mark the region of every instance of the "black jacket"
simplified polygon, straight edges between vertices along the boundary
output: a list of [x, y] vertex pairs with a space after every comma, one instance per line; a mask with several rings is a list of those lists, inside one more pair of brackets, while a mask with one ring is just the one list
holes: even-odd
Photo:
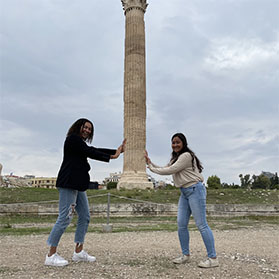
[[59, 171], [56, 183], [56, 187], [67, 188], [76, 189], [74, 190], [84, 191], [88, 189], [90, 179], [89, 174], [90, 166], [87, 160], [87, 158], [95, 159], [100, 161], [109, 162], [110, 156], [115, 154], [116, 150], [108, 149], [96, 148], [92, 146], [88, 146], [85, 142], [80, 136], [76, 135], [71, 135], [66, 138], [64, 145], [64, 155], [62, 164]]

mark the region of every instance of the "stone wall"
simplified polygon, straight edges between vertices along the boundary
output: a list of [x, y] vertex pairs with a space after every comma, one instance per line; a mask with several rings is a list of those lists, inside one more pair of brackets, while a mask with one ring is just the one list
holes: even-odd
[[[207, 204], [207, 212], [209, 216], [279, 216], [279, 205], [274, 204], [270, 205], [240, 204]], [[164, 204], [142, 203], [119, 204], [110, 204], [110, 216], [177, 216], [177, 204]], [[45, 203], [27, 203], [25, 204], [0, 204], [0, 215], [13, 214], [24, 214], [47, 215], [58, 215], [58, 203], [53, 203], [49, 204]], [[106, 216], [107, 212], [107, 204], [94, 205], [95, 204], [89, 206], [93, 216]]]

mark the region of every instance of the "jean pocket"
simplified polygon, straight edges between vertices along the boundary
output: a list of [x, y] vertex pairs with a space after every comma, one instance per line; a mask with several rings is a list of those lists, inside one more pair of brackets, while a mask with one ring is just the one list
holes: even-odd
[[199, 188], [199, 192], [202, 199], [206, 199], [206, 190], [204, 186], [203, 185], [199, 187], [197, 188]]

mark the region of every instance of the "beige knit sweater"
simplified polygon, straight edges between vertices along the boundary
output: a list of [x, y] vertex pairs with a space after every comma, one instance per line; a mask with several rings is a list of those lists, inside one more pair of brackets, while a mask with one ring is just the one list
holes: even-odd
[[160, 167], [151, 162], [148, 166], [149, 170], [153, 172], [162, 175], [172, 175], [174, 183], [176, 187], [182, 187], [186, 188], [191, 186], [199, 182], [203, 182], [204, 178], [203, 177], [199, 171], [196, 164], [196, 162], [194, 159], [194, 165], [195, 167], [193, 171], [192, 162], [192, 157], [190, 153], [189, 152], [185, 152], [180, 155], [175, 163], [171, 165], [170, 162], [168, 165], [164, 167]]

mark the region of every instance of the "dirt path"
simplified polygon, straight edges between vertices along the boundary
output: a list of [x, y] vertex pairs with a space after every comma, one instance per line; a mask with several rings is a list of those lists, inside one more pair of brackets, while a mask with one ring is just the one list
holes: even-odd
[[279, 278], [279, 236], [278, 232], [279, 226], [271, 226], [264, 228], [244, 229], [224, 231], [214, 231], [216, 246], [221, 267], [210, 269], [202, 269], [197, 267], [197, 263], [205, 256], [205, 250], [199, 232], [195, 231], [190, 231], [191, 239], [192, 262], [184, 265], [175, 265], [171, 263], [171, 259], [179, 255], [180, 249], [176, 232], [167, 232], [113, 233], [109, 234], [97, 233], [88, 233], [86, 240], [86, 250], [97, 258], [97, 263], [73, 263], [71, 259], [73, 248], [74, 233], [66, 233], [62, 238], [59, 250], [60, 255], [69, 260], [70, 264], [65, 267], [47, 267], [43, 264], [47, 248], [45, 242], [48, 235], [22, 236], [0, 236], [1, 253], [0, 262], [0, 278], [63, 278], [101, 278], [132, 278], [208, 278], [215, 279], [219, 278], [226, 279], [241, 278], [245, 279], [250, 278]]

